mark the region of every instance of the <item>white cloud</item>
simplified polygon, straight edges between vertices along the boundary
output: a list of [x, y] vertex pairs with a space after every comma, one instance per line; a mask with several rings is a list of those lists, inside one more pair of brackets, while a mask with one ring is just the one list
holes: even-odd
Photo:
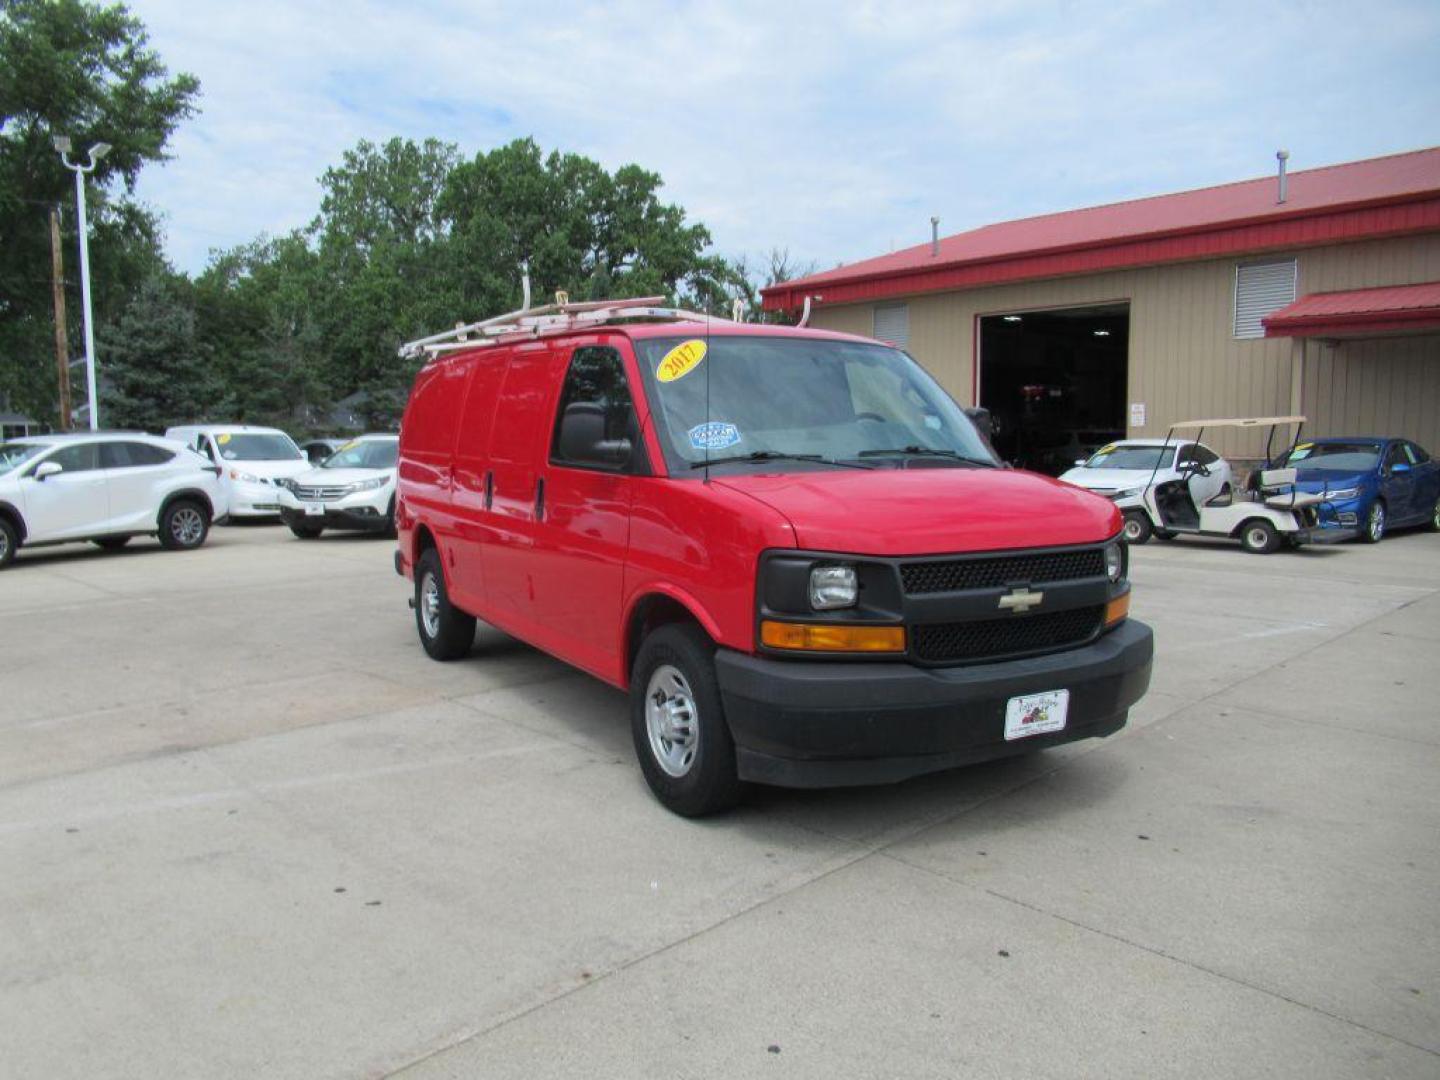
[[1297, 168], [1440, 143], [1440, 86], [1430, 49], [1440, 36], [1440, 7], [1427, 3], [1172, 6], [1148, 2], [968, 4], [615, 3], [574, 9], [512, 3], [326, 4], [281, 0], [199, 5], [190, 0], [133, 0], [168, 66], [200, 76], [203, 112], [177, 133], [174, 161], [143, 174], [140, 194], [167, 214], [170, 253], [181, 268], [197, 271], [210, 250], [305, 224], [319, 207], [318, 175], [359, 139], [435, 136], [458, 143], [466, 156], [528, 134], [545, 146], [589, 154], [611, 168], [633, 161], [662, 174], [668, 196], [710, 227], [719, 251], [735, 254], [784, 247], [825, 267], [924, 240], [934, 212], [947, 233], [997, 220], [1262, 174], [1284, 144]]

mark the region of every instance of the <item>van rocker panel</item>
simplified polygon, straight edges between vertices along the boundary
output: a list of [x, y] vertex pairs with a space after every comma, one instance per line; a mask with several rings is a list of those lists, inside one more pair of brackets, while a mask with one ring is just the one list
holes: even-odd
[[[1090, 645], [1032, 658], [949, 668], [921, 668], [905, 663], [800, 662], [751, 656], [723, 648], [716, 652], [716, 670], [742, 779], [786, 787], [821, 787], [896, 782], [910, 777], [1115, 732], [1125, 725], [1129, 707], [1143, 696], [1150, 681], [1154, 636], [1146, 624], [1128, 620]], [[1014, 696], [1061, 689], [1071, 692], [1065, 730], [1011, 741], [1004, 739], [1006, 703]]]

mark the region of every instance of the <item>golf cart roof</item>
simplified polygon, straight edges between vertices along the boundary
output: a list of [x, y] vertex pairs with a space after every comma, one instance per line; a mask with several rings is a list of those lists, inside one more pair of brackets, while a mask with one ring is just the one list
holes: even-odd
[[1280, 417], [1213, 419], [1181, 422], [1171, 425], [1171, 431], [1217, 427], [1236, 427], [1240, 428], [1261, 427], [1307, 423], [1307, 418], [1303, 416], [1286, 416]]

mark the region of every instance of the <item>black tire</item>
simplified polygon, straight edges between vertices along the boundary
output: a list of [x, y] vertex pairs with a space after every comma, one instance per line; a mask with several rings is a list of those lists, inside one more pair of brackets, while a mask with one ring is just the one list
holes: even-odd
[[321, 536], [323, 532], [323, 526], [317, 526], [311, 525], [301, 522], [287, 523], [294, 536], [301, 539], [315, 539]]
[[169, 550], [192, 550], [204, 545], [210, 526], [209, 514], [205, 506], [193, 499], [181, 498], [167, 505], [160, 516], [158, 538], [162, 546]]
[[1123, 529], [1127, 542], [1132, 545], [1142, 545], [1148, 541], [1154, 531], [1152, 523], [1148, 515], [1144, 510], [1136, 509], [1124, 511], [1124, 522]]
[[12, 522], [0, 515], [0, 569], [7, 567], [13, 562], [19, 545], [18, 533]]
[[1252, 518], [1243, 523], [1239, 531], [1239, 539], [1245, 550], [1257, 554], [1269, 554], [1278, 549], [1281, 543], [1280, 534], [1269, 521], [1258, 518]]
[[395, 498], [392, 494], [386, 513], [386, 521], [383, 536], [394, 539], [397, 535], [395, 523]]
[[1432, 508], [1432, 512], [1426, 526], [1429, 531], [1436, 532], [1440, 532], [1440, 499], [1437, 499], [1435, 506]]
[[1361, 528], [1360, 538], [1367, 543], [1377, 543], [1384, 537], [1387, 526], [1387, 518], [1386, 507], [1382, 499], [1377, 498], [1372, 503]]
[[[701, 817], [731, 808], [739, 801], [744, 790], [737, 771], [735, 747], [724, 712], [714, 668], [714, 646], [708, 636], [692, 624], [674, 623], [660, 627], [644, 639], [633, 666], [630, 691], [632, 736], [643, 775], [656, 798], [671, 811], [686, 817]], [[678, 691], [668, 700], [670, 732], [682, 734], [682, 739], [667, 740], [658, 731], [652, 740], [650, 711], [653, 706], [658, 717], [668, 711], [654, 695], [668, 691]]]
[[[420, 557], [414, 570], [416, 626], [422, 645], [429, 656], [438, 661], [449, 661], [465, 657], [473, 648], [477, 619], [450, 604], [440, 558], [436, 549], [430, 547]], [[433, 581], [434, 596], [428, 594]]]
[[126, 546], [132, 537], [126, 536], [115, 536], [113, 537], [107, 537], [95, 538], [92, 541], [96, 546], [108, 551], [118, 550]]

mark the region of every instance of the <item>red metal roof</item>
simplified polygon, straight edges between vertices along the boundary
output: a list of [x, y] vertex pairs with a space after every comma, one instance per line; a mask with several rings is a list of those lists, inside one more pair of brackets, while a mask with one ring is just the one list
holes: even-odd
[[1262, 320], [1267, 337], [1326, 337], [1440, 330], [1440, 281], [1416, 284], [1306, 295]]
[[1289, 173], [1287, 202], [1276, 204], [1277, 181], [1274, 175], [1225, 185], [989, 225], [942, 239], [937, 257], [928, 243], [764, 289], [764, 307], [771, 310], [798, 309], [806, 295], [819, 294], [828, 305], [1015, 281], [1418, 232], [1440, 230], [1440, 146], [1420, 151]]

